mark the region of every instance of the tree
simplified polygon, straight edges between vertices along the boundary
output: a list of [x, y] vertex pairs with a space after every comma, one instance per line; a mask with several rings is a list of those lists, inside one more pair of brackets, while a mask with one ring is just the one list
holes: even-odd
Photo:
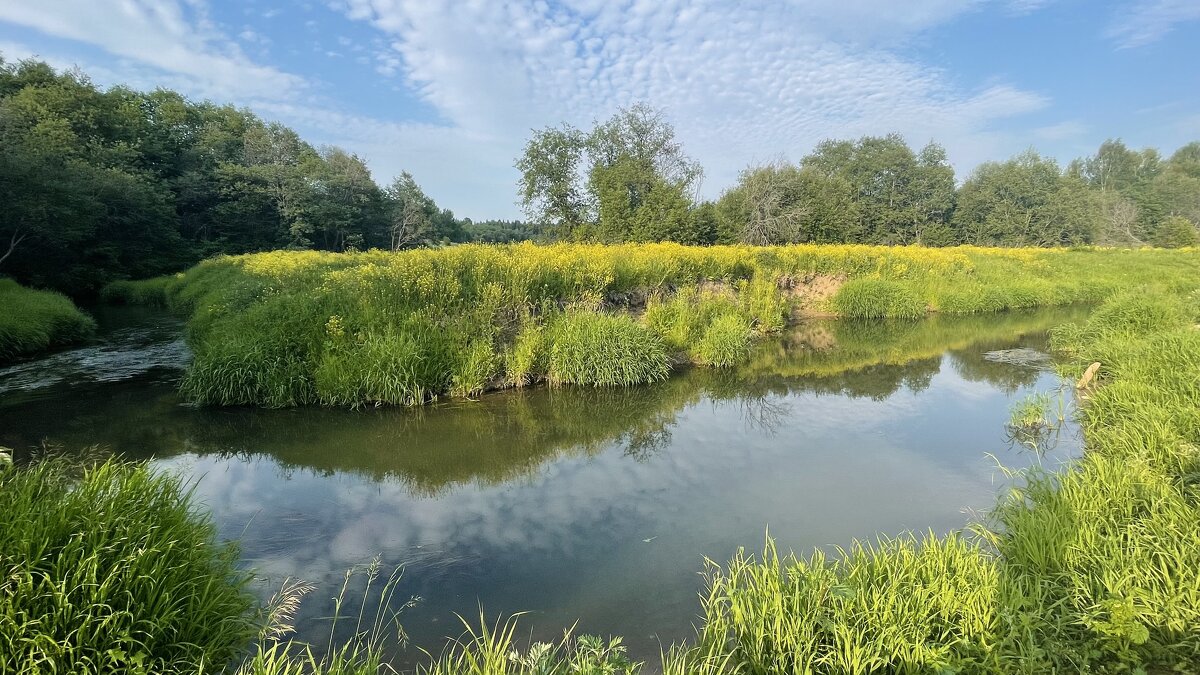
[[989, 246], [1062, 246], [1091, 242], [1095, 236], [1100, 215], [1096, 200], [1083, 182], [1061, 172], [1055, 161], [1030, 150], [1004, 162], [990, 162], [979, 166], [959, 191], [954, 223], [959, 239], [965, 243]]
[[398, 250], [429, 243], [432, 238], [432, 218], [435, 208], [431, 199], [424, 193], [410, 173], [404, 172], [393, 181], [387, 192], [391, 202], [390, 232], [390, 250]]
[[1155, 233], [1154, 242], [1156, 246], [1169, 248], [1194, 247], [1200, 244], [1200, 233], [1198, 233], [1196, 224], [1189, 220], [1180, 216], [1170, 216], [1162, 224]]
[[520, 204], [529, 220], [551, 227], [562, 236], [569, 235], [590, 219], [588, 198], [580, 183], [580, 165], [586, 151], [586, 138], [583, 133], [567, 124], [554, 128], [550, 127], [533, 133], [516, 165], [521, 174], [519, 185]]
[[553, 229], [561, 237], [597, 239], [602, 241], [695, 239], [697, 235], [691, 229], [692, 194], [702, 174], [699, 165], [684, 154], [673, 129], [659, 110], [640, 104], [621, 110], [610, 119], [597, 125], [586, 134], [568, 125], [535, 131], [515, 165], [521, 172], [519, 187], [521, 205], [530, 219]]
[[857, 209], [862, 240], [873, 243], [888, 244], [922, 243], [931, 236], [940, 243], [949, 237], [948, 224], [954, 203], [954, 176], [942, 147], [930, 142], [917, 156], [898, 133], [882, 137], [864, 137], [856, 141], [832, 140], [820, 142], [813, 153], [803, 159], [801, 166], [815, 171], [829, 179], [838, 179], [851, 186]]

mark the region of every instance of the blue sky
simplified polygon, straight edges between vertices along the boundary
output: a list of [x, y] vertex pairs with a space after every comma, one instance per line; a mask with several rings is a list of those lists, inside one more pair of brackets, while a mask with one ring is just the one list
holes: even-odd
[[194, 98], [236, 103], [293, 127], [314, 144], [338, 144], [364, 157], [381, 183], [408, 169], [441, 205], [476, 219], [517, 216], [514, 161], [531, 129], [566, 121], [585, 126], [639, 100], [666, 110], [687, 150], [706, 168], [701, 194], [716, 198], [748, 163], [803, 157], [820, 139], [900, 132], [915, 146], [934, 138], [945, 146], [961, 180], [983, 160], [1002, 159], [1032, 146], [1063, 161], [1092, 152], [1107, 137], [1121, 137], [1134, 147], [1155, 146], [1168, 153], [1200, 134], [1200, 0], [1134, 0], [1116, 3], [1075, 0], [704, 0], [306, 0], [0, 0], [0, 53], [9, 60], [35, 56], [61, 67], [79, 66], [99, 84], [174, 88]]

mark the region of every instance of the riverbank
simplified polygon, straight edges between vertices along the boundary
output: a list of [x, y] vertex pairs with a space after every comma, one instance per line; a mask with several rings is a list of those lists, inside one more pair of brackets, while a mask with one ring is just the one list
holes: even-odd
[[1189, 251], [1084, 249], [1080, 250], [874, 247], [870, 246], [692, 247], [671, 244], [466, 246], [435, 250], [354, 253], [278, 252], [211, 259], [176, 277], [115, 284], [104, 291], [107, 300], [163, 304], [188, 317], [188, 338], [196, 357], [180, 387], [188, 398], [202, 404], [283, 407], [306, 405], [420, 404], [439, 397], [473, 397], [486, 390], [532, 384], [627, 385], [663, 379], [680, 362], [719, 367], [744, 361], [752, 341], [805, 316], [917, 318], [931, 312], [966, 314], [1099, 301], [1123, 288], [1143, 284], [1174, 288], [1200, 274], [1200, 257]]
[[59, 293], [22, 287], [12, 280], [0, 278], [0, 365], [43, 351], [80, 342], [90, 337], [95, 331], [95, 321], [76, 307], [67, 297]]
[[[1074, 378], [1095, 360], [1103, 365], [1079, 412], [1089, 452], [1063, 472], [1033, 469], [1018, 478], [1018, 487], [973, 528], [945, 537], [909, 536], [853, 546], [841, 555], [776, 553], [770, 544], [762, 557], [743, 554], [709, 568], [699, 640], [670, 651], [661, 666], [666, 673], [945, 671], [967, 673], [1115, 672], [1189, 672], [1200, 649], [1200, 505], [1195, 476], [1199, 473], [1200, 345], [1196, 295], [1135, 288], [1104, 301], [1086, 320], [1056, 328], [1052, 340], [1066, 374]], [[39, 672], [34, 665], [56, 641], [49, 626], [86, 625], [151, 577], [181, 603], [225, 597], [228, 616], [203, 623], [238, 629], [208, 640], [201, 632], [181, 642], [151, 642], [141, 629], [161, 635], [195, 624], [185, 612], [154, 604], [145, 590], [136, 590], [129, 612], [146, 618], [147, 624], [121, 624], [123, 613], [111, 617], [117, 633], [94, 631], [95, 641], [74, 646], [76, 655], [89, 654], [95, 669], [127, 670], [153, 663], [164, 672], [195, 672], [186, 660], [207, 651], [229, 654], [233, 644], [250, 642], [267, 615], [238, 603], [236, 576], [194, 571], [231, 554], [203, 527], [204, 516], [189, 508], [190, 493], [169, 481], [151, 480], [142, 469], [105, 468], [81, 478], [74, 469], [21, 479], [1, 468], [6, 512], [25, 514], [0, 548], [6, 559], [39, 561], [29, 577], [14, 575], [6, 584], [34, 583], [23, 591], [3, 594], [0, 635], [16, 635], [13, 672]], [[531, 649], [514, 629], [481, 633], [477, 632], [419, 667], [419, 672], [461, 673], [506, 672], [515, 673], [576, 672], [581, 664], [614, 672], [636, 672], [619, 645], [586, 638]], [[279, 672], [284, 664], [310, 672], [348, 672], [300, 665], [307, 656], [295, 645], [289, 662], [269, 639], [258, 659], [240, 672]], [[100, 534], [119, 530], [125, 536], [92, 556], [94, 538], [75, 544], [67, 534], [82, 528]], [[186, 538], [190, 575], [149, 572], [180, 560], [177, 549]], [[381, 652], [360, 647], [357, 672], [376, 673]], [[56, 587], [73, 594], [68, 604], [52, 602]], [[108, 580], [96, 586], [78, 582], [81, 572]], [[912, 347], [940, 341], [936, 329]], [[903, 330], [885, 344], [906, 344]], [[54, 608], [64, 605], [83, 613], [69, 616]], [[78, 658], [69, 665], [86, 671]], [[198, 578], [208, 590], [193, 589]]]

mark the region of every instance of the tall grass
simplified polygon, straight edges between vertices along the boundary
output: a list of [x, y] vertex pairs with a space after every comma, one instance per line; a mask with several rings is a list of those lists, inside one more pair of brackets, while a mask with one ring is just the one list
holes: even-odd
[[85, 340], [95, 332], [96, 324], [92, 318], [78, 309], [67, 297], [55, 292], [38, 290], [22, 287], [12, 280], [0, 278], [0, 364], [23, 356]]
[[[555, 341], [583, 332], [558, 328], [564, 314], [628, 315], [660, 337], [673, 361], [728, 365], [738, 360], [742, 324], [727, 318], [702, 346], [706, 332], [719, 317], [736, 314], [758, 336], [781, 331], [803, 294], [803, 279], [827, 278], [848, 279], [834, 296], [804, 309], [863, 318], [917, 318], [929, 311], [963, 314], [1098, 301], [1134, 284], [1174, 289], [1200, 273], [1200, 257], [1191, 251], [1061, 250], [844, 246], [690, 247], [673, 244], [583, 245], [458, 245], [447, 249], [366, 253], [277, 252], [211, 259], [176, 277], [116, 285], [105, 291], [108, 298], [165, 304], [188, 316], [188, 336], [195, 354], [182, 388], [189, 398], [202, 403], [286, 406], [314, 403], [351, 406], [372, 403], [418, 404], [441, 396], [473, 396], [489, 388], [524, 385], [551, 378], [549, 358], [556, 348], [562, 357], [574, 347]], [[613, 382], [647, 381], [623, 365]], [[622, 336], [644, 342], [645, 335], [626, 326]], [[570, 373], [559, 371], [557, 382], [574, 382]], [[728, 349], [718, 358], [714, 351], [719, 341]]]
[[1199, 306], [1165, 291], [1140, 290], [1119, 294], [1099, 307], [1087, 322], [1055, 330], [1054, 345], [1077, 372], [1094, 360], [1102, 362], [1102, 383], [1079, 412], [1089, 451], [1074, 467], [1059, 473], [1033, 468], [968, 535], [887, 538], [874, 545], [858, 544], [834, 556], [780, 557], [770, 541], [760, 559], [740, 553], [727, 564], [710, 566], [701, 635], [696, 647], [676, 653], [683, 665], [667, 665], [665, 671], [682, 671], [722, 656], [727, 673], [904, 673], [1193, 672], [1200, 661], [1200, 368], [1200, 331], [1195, 328]]
[[189, 507], [189, 490], [173, 477], [152, 474], [144, 464], [123, 464], [112, 461], [81, 469], [60, 459], [47, 459], [27, 467], [0, 468], [0, 511], [5, 519], [0, 538], [0, 673], [156, 673], [195, 672], [228, 664], [255, 634], [254, 601], [245, 588], [249, 576], [235, 567], [237, 548], [216, 542], [212, 522]]
[[554, 384], [576, 384], [600, 386], [623, 386], [658, 381], [666, 378], [669, 372], [668, 356], [662, 340], [649, 329], [629, 317], [577, 311], [566, 314], [554, 324], [548, 362], [548, 380]]

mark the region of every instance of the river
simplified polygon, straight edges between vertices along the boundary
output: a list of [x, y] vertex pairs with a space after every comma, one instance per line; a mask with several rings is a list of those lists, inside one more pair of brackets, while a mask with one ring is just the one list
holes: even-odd
[[575, 623], [579, 632], [624, 635], [633, 657], [654, 660], [661, 646], [694, 636], [705, 557], [722, 562], [738, 549], [760, 550], [768, 531], [782, 549], [804, 552], [907, 531], [943, 532], [962, 527], [992, 506], [1009, 479], [996, 466], [1058, 465], [1082, 451], [1078, 431], [1069, 421], [1033, 446], [1015, 441], [1006, 425], [1013, 402], [1034, 392], [1059, 392], [1058, 377], [1036, 363], [1008, 363], [1000, 349], [1047, 350], [1046, 328], [1081, 316], [1078, 308], [967, 318], [936, 317], [920, 322], [809, 322], [761, 345], [745, 367], [732, 370], [688, 369], [657, 385], [619, 389], [533, 387], [415, 408], [262, 410], [197, 408], [179, 399], [174, 388], [189, 358], [181, 322], [163, 313], [139, 308], [97, 308], [102, 333], [97, 343], [0, 370], [0, 443], [23, 455], [42, 445], [68, 452], [112, 452], [186, 475], [223, 537], [240, 539], [243, 559], [260, 573], [256, 590], [266, 597], [288, 576], [318, 584], [298, 615], [300, 636], [324, 643], [331, 602], [347, 568], [375, 559], [404, 567], [397, 598], [416, 600], [401, 616], [413, 645], [435, 651], [462, 627], [457, 618], [525, 612], [523, 633], [550, 640]]

